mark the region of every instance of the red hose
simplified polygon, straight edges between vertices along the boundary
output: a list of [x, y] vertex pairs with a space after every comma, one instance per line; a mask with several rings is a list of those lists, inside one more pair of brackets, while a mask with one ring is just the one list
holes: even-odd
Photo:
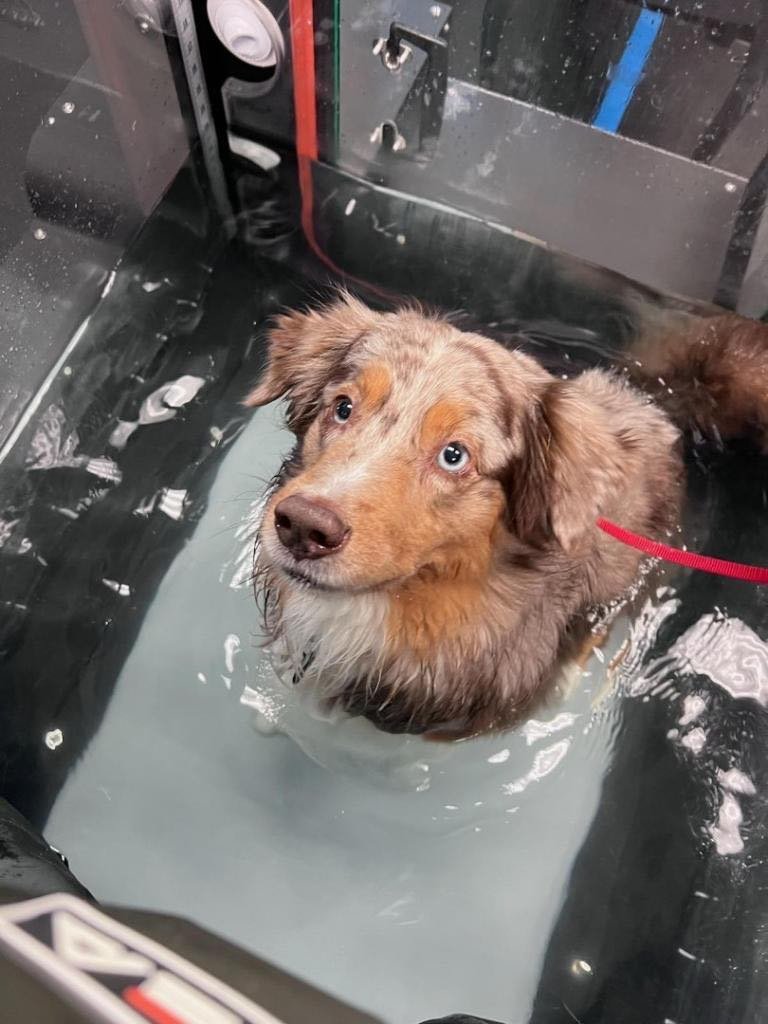
[[306, 237], [314, 252], [319, 252], [314, 235], [313, 216], [311, 162], [318, 158], [317, 132], [313, 8], [312, 0], [290, 0], [290, 10], [293, 86], [296, 130], [296, 145], [302, 206], [302, 226]]
[[301, 221], [303, 232], [312, 251], [335, 275], [360, 285], [389, 301], [396, 298], [391, 292], [345, 273], [327, 255], [317, 241], [314, 229], [312, 163], [318, 159], [318, 147], [316, 101], [316, 83], [314, 39], [313, 0], [290, 0], [289, 9], [290, 16], [296, 144], [301, 200]]

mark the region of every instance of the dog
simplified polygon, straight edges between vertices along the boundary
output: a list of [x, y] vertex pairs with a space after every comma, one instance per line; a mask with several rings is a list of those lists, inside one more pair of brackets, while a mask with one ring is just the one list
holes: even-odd
[[547, 692], [563, 659], [585, 637], [591, 609], [620, 599], [637, 578], [642, 555], [600, 532], [595, 521], [601, 515], [649, 538], [667, 538], [678, 523], [683, 492], [683, 437], [686, 430], [722, 440], [748, 434], [768, 453], [768, 327], [733, 315], [652, 317], [623, 373], [592, 368], [568, 380], [554, 376], [531, 357], [413, 307], [378, 313], [346, 294], [324, 308], [280, 315], [270, 335], [265, 373], [245, 401], [251, 407], [285, 399], [288, 426], [298, 441], [266, 500], [257, 546], [256, 577], [263, 596], [267, 635], [299, 686], [311, 687], [325, 705], [363, 716], [383, 730], [451, 740], [507, 729], [529, 714]]

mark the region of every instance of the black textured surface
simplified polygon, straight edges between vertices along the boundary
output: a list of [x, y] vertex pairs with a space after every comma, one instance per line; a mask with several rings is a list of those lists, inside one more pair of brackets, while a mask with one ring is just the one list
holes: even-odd
[[88, 899], [90, 895], [71, 873], [63, 855], [54, 851], [18, 812], [5, 801], [0, 798], [0, 903], [45, 895], [52, 892], [65, 892]]

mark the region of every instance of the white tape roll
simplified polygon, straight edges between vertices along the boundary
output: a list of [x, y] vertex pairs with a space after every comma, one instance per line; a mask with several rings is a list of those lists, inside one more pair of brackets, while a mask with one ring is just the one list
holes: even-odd
[[285, 50], [283, 35], [274, 17], [265, 5], [258, 0], [207, 0], [208, 19], [216, 35], [229, 52], [247, 64], [261, 68], [277, 67], [281, 63]]

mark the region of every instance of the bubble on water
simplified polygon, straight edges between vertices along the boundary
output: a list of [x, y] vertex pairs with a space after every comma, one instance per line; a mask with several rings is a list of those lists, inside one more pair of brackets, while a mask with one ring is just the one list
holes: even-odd
[[573, 713], [563, 712], [549, 721], [540, 721], [532, 718], [522, 727], [521, 731], [526, 741], [529, 746], [541, 739], [574, 725], [579, 716]]
[[239, 636], [233, 633], [228, 635], [224, 642], [224, 646], [225, 662], [228, 673], [232, 674], [234, 671], [234, 656], [242, 650], [241, 643]]
[[556, 769], [568, 752], [571, 743], [571, 739], [565, 739], [539, 751], [536, 755], [532, 766], [528, 773], [519, 779], [505, 785], [501, 788], [505, 794], [510, 795], [522, 792], [533, 782], [538, 782]]
[[707, 734], [702, 728], [698, 727], [693, 729], [682, 737], [680, 741], [681, 745], [687, 748], [693, 753], [698, 755], [704, 748], [706, 744]]
[[707, 706], [706, 700], [702, 697], [698, 695], [689, 695], [684, 699], [683, 706], [683, 713], [679, 720], [680, 726], [685, 726], [690, 724], [702, 715]]
[[113, 459], [102, 455], [101, 457], [91, 458], [86, 461], [85, 468], [88, 473], [115, 484], [119, 484], [122, 480], [122, 472]]
[[131, 592], [131, 588], [128, 584], [122, 583], [111, 579], [103, 578], [102, 583], [108, 588], [116, 593], [120, 596], [125, 597], [130, 596]]
[[184, 508], [188, 493], [186, 489], [163, 488], [159, 498], [158, 509], [170, 518], [178, 521], [183, 518]]
[[57, 749], [63, 742], [63, 733], [61, 729], [57, 728], [46, 733], [44, 739], [46, 747], [52, 751]]
[[509, 748], [505, 748], [487, 758], [487, 762], [491, 764], [499, 764], [504, 763], [510, 758], [510, 752]]
[[745, 795], [752, 796], [756, 794], [756, 789], [754, 783], [745, 773], [734, 767], [726, 771], [718, 770], [717, 777], [718, 784], [725, 790], [729, 792]]
[[722, 855], [733, 855], [741, 853], [744, 848], [744, 842], [739, 830], [743, 820], [742, 811], [739, 802], [732, 793], [724, 792], [718, 815], [717, 823], [711, 828], [711, 833], [717, 852]]

